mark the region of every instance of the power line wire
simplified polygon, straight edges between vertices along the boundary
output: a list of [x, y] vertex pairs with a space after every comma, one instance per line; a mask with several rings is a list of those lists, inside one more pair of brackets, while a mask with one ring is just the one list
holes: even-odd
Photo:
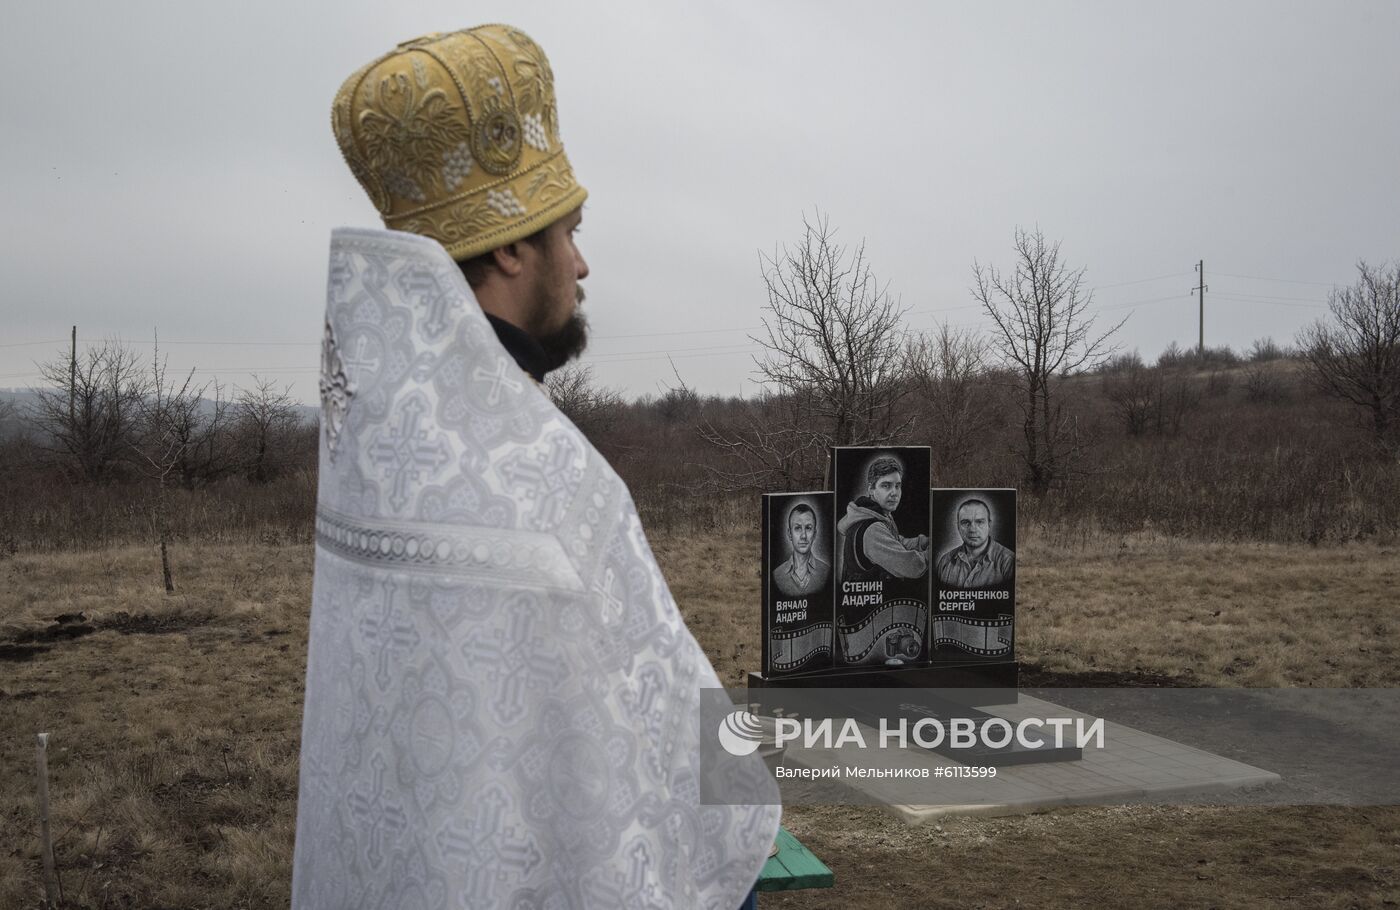
[[47, 344], [57, 344], [62, 343], [65, 339], [57, 340], [32, 341], [20, 342], [16, 342], [0, 344], [0, 348], [6, 348], [26, 346], [31, 346]]
[[756, 331], [763, 328], [763, 326], [754, 326], [722, 328], [704, 330], [678, 330], [674, 331], [612, 335], [590, 335], [591, 340], [603, 340], [680, 335], [709, 334], [736, 331]]
[[1253, 294], [1231, 290], [1233, 291], [1217, 292], [1223, 294], [1227, 294], [1239, 297], [1267, 300], [1287, 301], [1291, 301], [1316, 304], [1324, 304], [1326, 301], [1316, 298], [1301, 298], [1272, 295]]
[[1094, 286], [1089, 290], [1097, 290], [1138, 284], [1184, 276], [1193, 273], [1181, 272], [1175, 272], [1169, 274], [1158, 276], [1108, 284], [1098, 285]]
[[1175, 294], [1161, 297], [1127, 302], [1102, 306], [1097, 308], [1098, 311], [1102, 311], [1120, 309], [1134, 306], [1151, 304], [1173, 300], [1180, 300], [1190, 295], [1179, 294]]
[[1325, 283], [1292, 279], [1276, 278], [1235, 274], [1230, 273], [1212, 272], [1215, 276], [1284, 283], [1300, 284], [1305, 285], [1313, 285], [1325, 287], [1334, 287], [1336, 283], [1332, 282]]
[[661, 349], [645, 351], [636, 351], [603, 353], [594, 355], [592, 359], [599, 360], [607, 358], [625, 358], [640, 355], [656, 355], [660, 356], [677, 355], [684, 353], [699, 353], [709, 351], [719, 351], [737, 348], [741, 348], [745, 351], [763, 348], [763, 344], [752, 344], [736, 345], [732, 344], [697, 348]]
[[591, 363], [605, 364], [637, 362], [651, 360], [678, 359], [687, 359], [697, 357], [717, 357], [741, 355], [750, 356], [755, 352], [752, 350], [735, 350], [731, 351], [708, 352], [681, 354], [662, 353], [625, 359], [609, 360], [598, 360], [590, 359]]
[[1281, 301], [1255, 298], [1251, 299], [1239, 297], [1230, 294], [1216, 293], [1213, 298], [1226, 300], [1233, 302], [1302, 308], [1327, 308], [1327, 304], [1317, 303], [1292, 303]]

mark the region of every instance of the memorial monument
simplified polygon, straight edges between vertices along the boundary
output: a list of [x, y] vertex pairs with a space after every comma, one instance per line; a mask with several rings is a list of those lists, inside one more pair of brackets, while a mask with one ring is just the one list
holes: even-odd
[[752, 687], [782, 679], [785, 685], [881, 686], [1014, 688], [1018, 677], [1015, 657], [1016, 493], [1015, 489], [930, 489], [931, 451], [928, 447], [832, 447], [827, 475], [831, 491], [768, 493], [762, 499], [762, 667], [749, 677]]

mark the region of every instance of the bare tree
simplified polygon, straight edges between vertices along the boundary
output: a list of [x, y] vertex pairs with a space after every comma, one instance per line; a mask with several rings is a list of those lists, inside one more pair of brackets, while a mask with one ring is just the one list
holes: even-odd
[[973, 330], [953, 328], [944, 322], [933, 335], [919, 334], [907, 338], [904, 354], [904, 373], [911, 384], [923, 421], [920, 432], [932, 443], [935, 471], [945, 471], [962, 462], [979, 449], [993, 420], [993, 403], [986, 374], [988, 347], [986, 339]]
[[199, 436], [198, 410], [205, 389], [194, 384], [194, 369], [177, 385], [167, 381], [167, 362], [161, 358], [157, 343], [153, 349], [150, 383], [139, 404], [142, 431], [132, 446], [138, 454], [143, 473], [155, 483], [156, 493], [150, 511], [151, 523], [159, 548], [164, 589], [168, 594], [175, 591], [169, 555], [170, 528], [168, 490], [171, 481], [180, 476], [179, 468], [186, 460], [189, 448]]
[[802, 240], [759, 258], [768, 301], [761, 336], [751, 338], [766, 350], [755, 358], [755, 375], [765, 388], [765, 395], [749, 407], [741, 424], [721, 427], [710, 421], [700, 428], [702, 439], [732, 454], [740, 466], [737, 470], [713, 472], [723, 490], [770, 488], [810, 474], [814, 460], [821, 460], [828, 446], [888, 443], [904, 433], [913, 422], [902, 401], [910, 389], [902, 379], [904, 336], [901, 321], [905, 310], [878, 281], [866, 258], [863, 242], [852, 250], [838, 243], [827, 218], [819, 213], [811, 220], [804, 216]]
[[146, 378], [134, 352], [110, 340], [99, 346], [90, 346], [81, 354], [66, 354], [38, 366], [47, 387], [39, 391], [33, 406], [32, 418], [40, 432], [39, 444], [72, 478], [92, 482], [103, 482], [113, 479], [128, 460], [138, 434], [139, 411], [147, 389]]
[[279, 388], [270, 380], [258, 378], [255, 374], [251, 388], [239, 390], [234, 399], [235, 428], [238, 437], [242, 469], [248, 479], [256, 483], [267, 483], [279, 475], [292, 455], [292, 436], [298, 422], [296, 408], [289, 385]]
[[1093, 294], [1083, 285], [1084, 269], [1070, 270], [1061, 259], [1059, 243], [1048, 244], [1040, 230], [1015, 229], [1015, 263], [1009, 273], [974, 262], [974, 295], [993, 322], [992, 347], [1016, 376], [1022, 419], [1022, 442], [1017, 453], [1025, 465], [1026, 479], [1033, 491], [1042, 494], [1071, 471], [1085, 444], [1076, 420], [1066, 413], [1056, 391], [1061, 379], [1092, 368], [1113, 352], [1108, 340], [1123, 323], [1097, 334], [1089, 310]]
[[1316, 384], [1327, 394], [1354, 405], [1365, 415], [1376, 446], [1390, 457], [1400, 455], [1400, 357], [1400, 263], [1375, 268], [1362, 261], [1358, 263], [1359, 278], [1354, 285], [1333, 290], [1329, 296], [1330, 319], [1323, 319], [1299, 333], [1298, 346]]
[[230, 413], [230, 402], [219, 383], [212, 381], [201, 386], [195, 394], [177, 397], [169, 402], [166, 418], [168, 431], [179, 454], [173, 472], [183, 487], [189, 489], [218, 480], [235, 470], [238, 463], [232, 453], [232, 419]]
[[812, 221], [804, 217], [803, 239], [794, 247], [784, 246], [771, 257], [761, 256], [763, 278], [768, 299], [763, 336], [751, 339], [767, 348], [756, 361], [759, 380], [779, 393], [797, 397], [812, 428], [835, 445], [859, 445], [886, 442], [909, 426], [900, 404], [904, 393], [900, 379], [904, 338], [901, 322], [906, 309], [880, 285], [867, 261], [863, 242], [852, 251], [837, 243], [828, 219], [819, 213]]
[[553, 371], [546, 377], [545, 386], [553, 402], [595, 446], [604, 430], [615, 420], [624, 404], [618, 391], [599, 385], [594, 379], [592, 368], [574, 363]]

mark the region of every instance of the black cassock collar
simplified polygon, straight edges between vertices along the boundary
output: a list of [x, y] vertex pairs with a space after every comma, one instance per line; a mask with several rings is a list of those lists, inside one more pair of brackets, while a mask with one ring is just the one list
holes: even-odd
[[520, 368], [526, 372], [537, 382], [541, 382], [548, 371], [546, 354], [544, 350], [534, 338], [522, 329], [493, 315], [486, 313], [486, 317], [503, 347], [512, 357]]

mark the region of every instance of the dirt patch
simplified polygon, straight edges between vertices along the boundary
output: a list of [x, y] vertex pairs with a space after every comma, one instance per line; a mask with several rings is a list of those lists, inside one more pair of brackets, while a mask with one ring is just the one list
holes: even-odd
[[85, 637], [101, 630], [113, 631], [123, 635], [140, 634], [168, 634], [182, 632], [207, 625], [211, 619], [204, 615], [169, 615], [133, 614], [123, 611], [90, 623], [84, 613], [67, 613], [52, 618], [50, 625], [36, 630], [27, 630], [0, 644], [0, 662], [21, 662], [28, 661], [51, 650], [54, 643]]
[[27, 631], [15, 636], [12, 641], [18, 645], [63, 641], [77, 638], [92, 634], [97, 630], [93, 625], [83, 622], [60, 622], [56, 621], [51, 625], [38, 630]]
[[173, 615], [130, 614], [126, 612], [118, 612], [100, 623], [101, 628], [123, 634], [168, 634], [182, 632], [209, 624], [209, 617], [189, 614]]
[[1173, 676], [1145, 671], [1115, 671], [1107, 670], [1085, 671], [1065, 671], [1047, 670], [1035, 665], [1022, 663], [1019, 673], [1019, 687], [1025, 688], [1191, 688], [1203, 685], [1188, 672]]
[[246, 776], [231, 774], [225, 777], [213, 777], [194, 772], [187, 772], [171, 783], [160, 783], [151, 788], [151, 796], [156, 802], [167, 805], [172, 804], [183, 804], [193, 801], [197, 801], [212, 794], [235, 789], [240, 790], [245, 789], [248, 782]]
[[50, 650], [52, 643], [79, 638], [94, 633], [97, 629], [87, 622], [84, 613], [69, 613], [53, 617], [50, 625], [36, 630], [27, 630], [16, 635], [7, 642], [0, 643], [0, 662], [18, 662], [27, 661]]
[[[210, 825], [240, 825], [254, 812], [247, 793], [251, 780], [246, 774], [234, 773], [224, 777], [203, 775], [197, 772], [187, 772], [172, 783], [157, 784], [150, 791], [151, 799], [167, 811], [178, 813], [188, 825], [198, 828]], [[218, 837], [217, 833], [202, 830], [200, 834]]]
[[50, 646], [44, 645], [0, 643], [0, 662], [20, 662], [27, 661], [50, 650]]

